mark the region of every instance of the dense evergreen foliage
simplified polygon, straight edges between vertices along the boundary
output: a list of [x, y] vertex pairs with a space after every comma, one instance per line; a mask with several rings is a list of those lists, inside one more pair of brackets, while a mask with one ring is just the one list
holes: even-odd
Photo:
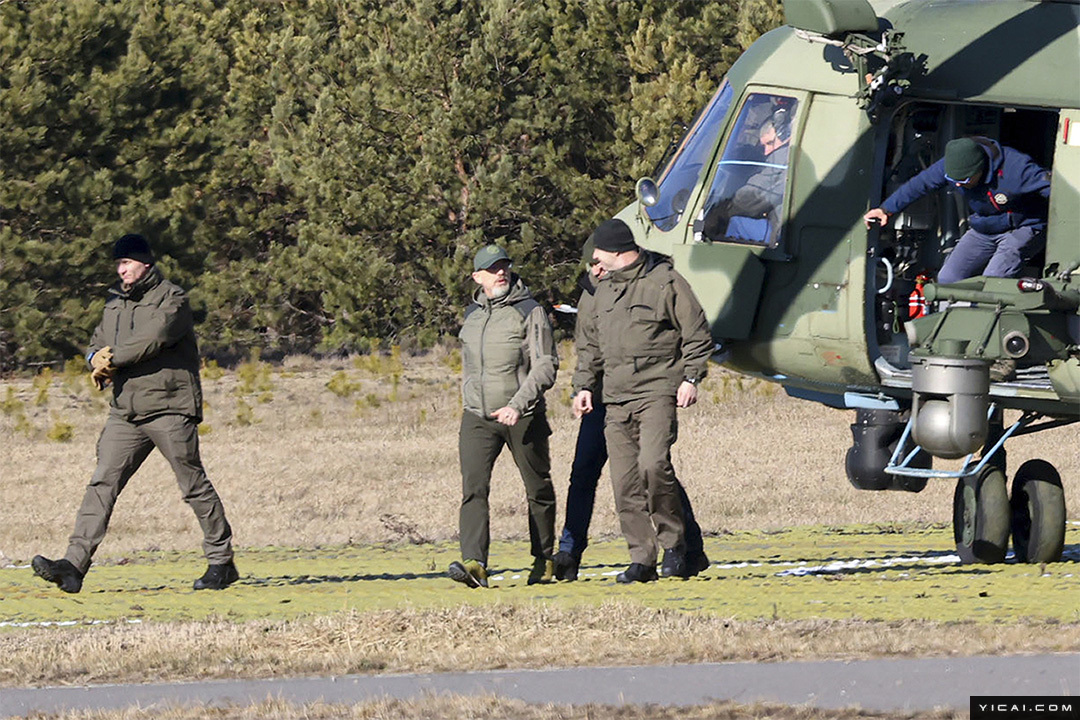
[[592, 227], [629, 201], [633, 179], [652, 170], [678, 121], [688, 121], [714, 90], [729, 64], [748, 43], [779, 20], [778, 0], [536, 0], [311, 0], [281, 3], [254, 0], [2, 0], [0, 12], [0, 369], [61, 361], [79, 353], [99, 317], [106, 285], [113, 283], [110, 243], [123, 232], [142, 232], [152, 239], [165, 274], [191, 290], [204, 350], [286, 352], [363, 350], [375, 341], [425, 343], [455, 328], [467, 293], [471, 254], [487, 241], [505, 244], [535, 292], [562, 298], [571, 289], [581, 242]]

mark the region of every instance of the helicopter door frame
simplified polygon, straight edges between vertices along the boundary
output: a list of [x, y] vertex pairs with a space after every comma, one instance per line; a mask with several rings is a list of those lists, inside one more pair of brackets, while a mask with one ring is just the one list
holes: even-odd
[[1080, 265], [1080, 253], [1076, 240], [1080, 235], [1080, 156], [1080, 109], [1060, 108], [1052, 163], [1051, 186], [1048, 220], [1048, 231], [1045, 262], [1044, 266], [1046, 276], [1074, 272]]
[[[785, 251], [787, 241], [784, 234], [789, 218], [794, 154], [789, 151], [796, 145], [811, 94], [807, 91], [753, 84], [744, 87], [734, 116], [717, 146], [689, 217], [693, 217], [691, 242], [672, 246], [672, 256], [676, 269], [690, 281], [705, 312], [714, 340], [746, 340], [751, 334], [765, 277], [765, 261], [788, 261], [793, 257]], [[730, 226], [734, 235], [710, 239], [705, 232], [706, 219], [712, 224], [718, 217], [707, 215], [717, 201], [717, 190], [727, 194], [725, 229]], [[778, 137], [783, 163], [776, 162], [777, 150], [768, 155], [762, 140], [762, 129], [769, 123]], [[782, 196], [778, 206], [769, 207], [767, 193], [779, 189]]]

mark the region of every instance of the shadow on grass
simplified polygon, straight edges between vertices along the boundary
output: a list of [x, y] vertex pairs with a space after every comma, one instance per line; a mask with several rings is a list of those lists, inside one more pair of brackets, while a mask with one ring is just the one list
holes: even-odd
[[[751, 568], [776, 577], [864, 576], [889, 572], [924, 572], [937, 569], [976, 575], [990, 572], [990, 566], [976, 564], [964, 565], [953, 550], [899, 550], [874, 556], [852, 557], [783, 558], [779, 557], [743, 559], [714, 557], [710, 566], [694, 579], [707, 580], [724, 580], [724, 571]], [[235, 585], [242, 587], [271, 587], [397, 581], [449, 580], [444, 568], [424, 572], [329, 574], [288, 574], [261, 576], [245, 575]], [[616, 573], [626, 568], [628, 561], [615, 563], [582, 563], [577, 582], [612, 582]], [[489, 576], [507, 581], [518, 575], [523, 583], [532, 567], [493, 567]], [[1065, 545], [1060, 563], [1080, 564], [1080, 544]], [[89, 590], [96, 593], [130, 591], [132, 588], [102, 588]], [[140, 587], [144, 591], [160, 591], [170, 589], [168, 585]], [[1003, 565], [1021, 565], [1010, 551]]]
[[282, 575], [263, 577], [245, 576], [236, 584], [255, 586], [309, 585], [327, 583], [331, 584], [370, 581], [433, 580], [447, 577], [445, 571], [434, 571], [423, 573], [364, 573], [349, 575]]

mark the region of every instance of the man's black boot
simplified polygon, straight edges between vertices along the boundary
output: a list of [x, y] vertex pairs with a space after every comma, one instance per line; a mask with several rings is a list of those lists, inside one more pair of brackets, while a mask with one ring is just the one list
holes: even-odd
[[80, 592], [84, 575], [71, 563], [65, 559], [54, 561], [37, 554], [32, 560], [31, 565], [35, 574], [47, 581], [55, 583], [62, 591], [73, 594]]
[[575, 581], [578, 576], [580, 562], [580, 558], [575, 558], [571, 553], [564, 551], [559, 551], [554, 556], [555, 579], [562, 581]]
[[233, 561], [231, 560], [226, 563], [220, 564], [210, 564], [203, 576], [194, 581], [194, 590], [202, 590], [207, 589], [218, 590], [223, 589], [239, 579], [239, 575]]
[[703, 550], [699, 551], [689, 551], [686, 556], [687, 576], [692, 577], [697, 575], [709, 568], [710, 562]]
[[616, 582], [626, 584], [636, 582], [648, 582], [657, 580], [658, 578], [656, 570], [654, 566], [637, 563], [632, 563], [627, 569], [616, 576]]
[[665, 549], [661, 566], [660, 576], [665, 578], [672, 577], [676, 577], [685, 578], [689, 576], [687, 562], [683, 552], [673, 549]]

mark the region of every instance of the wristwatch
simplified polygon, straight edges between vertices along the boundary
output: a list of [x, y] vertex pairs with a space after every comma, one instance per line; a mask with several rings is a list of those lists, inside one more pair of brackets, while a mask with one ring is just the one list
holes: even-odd
[[696, 385], [699, 381], [699, 379], [697, 378], [684, 377], [684, 382], [686, 382], [692, 385]]

